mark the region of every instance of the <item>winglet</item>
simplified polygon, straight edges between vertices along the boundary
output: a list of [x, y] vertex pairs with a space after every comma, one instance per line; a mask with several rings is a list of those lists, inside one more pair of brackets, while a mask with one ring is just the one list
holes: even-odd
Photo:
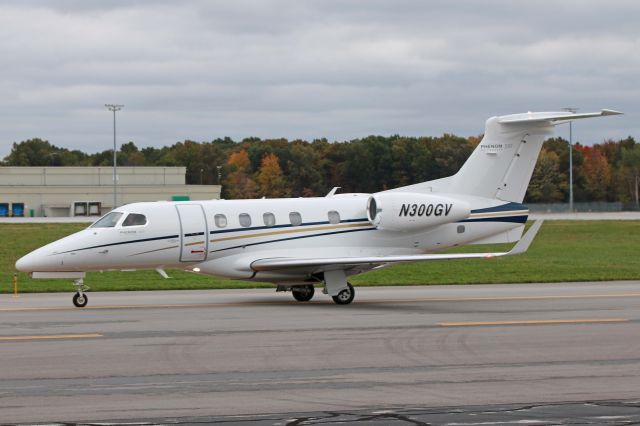
[[526, 252], [536, 236], [544, 221], [545, 220], [539, 219], [534, 222], [534, 223], [527, 232], [520, 240], [506, 255], [517, 255]]

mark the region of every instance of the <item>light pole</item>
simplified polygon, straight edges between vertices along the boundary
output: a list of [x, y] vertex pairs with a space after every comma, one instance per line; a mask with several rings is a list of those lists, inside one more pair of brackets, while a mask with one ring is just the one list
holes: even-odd
[[[569, 193], [569, 211], [573, 213], [573, 200], [574, 202], [573, 193], [573, 179], [572, 144], [572, 121], [569, 121], [570, 130], [569, 151], [569, 186], [570, 184]], [[579, 108], [567, 107], [566, 108], [562, 108], [562, 110], [575, 114]]]
[[104, 104], [108, 109], [113, 112], [113, 209], [117, 208], [117, 162], [116, 139], [116, 112], [122, 109], [125, 105], [117, 104]]

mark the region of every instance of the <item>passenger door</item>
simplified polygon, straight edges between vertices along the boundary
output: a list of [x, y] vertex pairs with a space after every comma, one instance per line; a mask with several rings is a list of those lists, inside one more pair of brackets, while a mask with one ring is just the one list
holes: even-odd
[[208, 242], [208, 232], [205, 214], [201, 205], [195, 204], [177, 204], [176, 207], [180, 221], [181, 235], [181, 247], [180, 262], [192, 262], [203, 261], [207, 258]]

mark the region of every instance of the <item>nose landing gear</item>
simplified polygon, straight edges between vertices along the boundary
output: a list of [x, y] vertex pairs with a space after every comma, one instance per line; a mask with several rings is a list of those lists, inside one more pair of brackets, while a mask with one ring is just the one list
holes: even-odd
[[84, 292], [90, 289], [85, 285], [83, 280], [84, 279], [80, 278], [75, 280], [73, 284], [76, 288], [76, 292], [73, 298], [73, 304], [77, 307], [81, 308], [86, 306], [88, 302], [88, 297]]

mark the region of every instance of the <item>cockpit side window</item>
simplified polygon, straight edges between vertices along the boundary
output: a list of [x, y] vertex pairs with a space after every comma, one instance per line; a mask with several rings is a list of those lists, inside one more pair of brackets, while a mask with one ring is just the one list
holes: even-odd
[[146, 216], [141, 214], [134, 213], [130, 213], [126, 218], [121, 226], [125, 227], [132, 226], [137, 226], [146, 225], [147, 221]]
[[115, 226], [119, 220], [124, 214], [120, 212], [110, 212], [97, 221], [89, 227], [94, 228], [110, 228]]

